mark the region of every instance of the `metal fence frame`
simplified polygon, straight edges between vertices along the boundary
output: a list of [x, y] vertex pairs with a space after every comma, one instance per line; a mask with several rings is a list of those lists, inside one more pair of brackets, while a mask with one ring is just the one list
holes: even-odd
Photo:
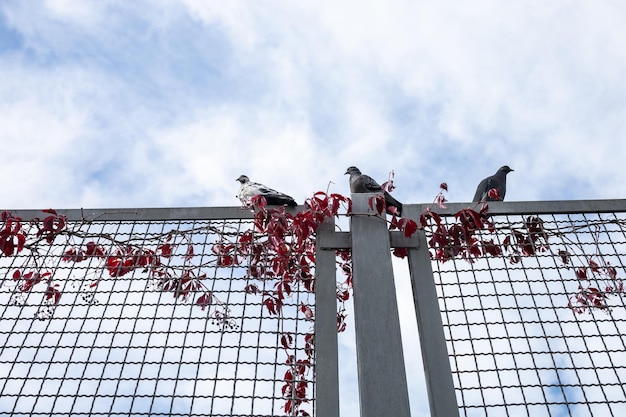
[[[386, 223], [374, 215], [368, 203], [370, 194], [354, 194], [353, 199], [353, 212], [350, 232], [336, 232], [333, 221], [325, 222], [318, 231], [316, 253], [316, 286], [315, 293], [316, 315], [315, 329], [316, 339], [316, 415], [327, 417], [339, 416], [338, 345], [337, 339], [335, 249], [352, 249], [354, 276], [354, 302], [361, 417], [370, 417], [387, 415], [406, 416], [410, 414], [398, 313], [395, 299], [390, 249], [396, 247], [408, 248], [408, 259], [430, 408], [432, 417], [451, 417], [460, 415], [442, 321], [438, 296], [425, 235], [421, 230], [409, 240], [397, 232], [389, 232]], [[210, 208], [97, 209], [82, 210], [57, 210], [71, 221], [88, 220], [117, 221], [130, 219], [140, 221], [252, 218], [252, 212], [232, 207]], [[626, 212], [626, 200], [595, 200], [587, 201], [504, 202], [491, 203], [489, 212], [493, 215], [523, 215]], [[470, 203], [455, 203], [436, 211], [443, 216], [452, 216], [458, 211], [468, 207]], [[405, 205], [405, 216], [416, 220], [428, 205]], [[375, 297], [384, 297], [390, 301], [374, 312], [366, 301]], [[33, 210], [13, 211], [24, 219], [41, 217], [41, 212]]]
[[[384, 416], [392, 410], [395, 416], [410, 416], [398, 320], [397, 308], [393, 291], [393, 273], [389, 259], [391, 248], [409, 248], [408, 261], [412, 286], [431, 416], [436, 417], [459, 416], [456, 393], [450, 365], [451, 358], [448, 353], [433, 270], [425, 233], [420, 230], [413, 239], [406, 239], [397, 232], [388, 232], [385, 223], [375, 216], [368, 202], [373, 194], [353, 194], [353, 214], [351, 220], [351, 234], [327, 231], [320, 235], [318, 244], [325, 249], [352, 249], [354, 272], [355, 317], [361, 417]], [[605, 213], [626, 212], [626, 200], [587, 200], [583, 201], [502, 202], [490, 203], [489, 214], [494, 215], [520, 215]], [[475, 203], [455, 203], [434, 210], [443, 217], [452, 217], [459, 211], [475, 205]], [[366, 305], [360, 305], [359, 299], [371, 300], [382, 295], [391, 300], [384, 308], [374, 311]], [[431, 205], [404, 205], [404, 215], [415, 220]]]
[[[448, 410], [444, 411], [439, 407], [443, 407], [449, 402], [454, 401], [453, 390], [451, 380], [446, 375], [449, 369], [445, 362], [453, 362], [453, 356], [443, 358], [440, 352], [446, 352], [446, 343], [437, 328], [441, 325], [440, 317], [440, 307], [443, 308], [441, 294], [438, 303], [434, 285], [433, 266], [436, 262], [428, 260], [426, 241], [422, 236], [422, 245], [421, 255], [422, 262], [420, 268], [412, 269], [411, 278], [414, 285], [414, 294], [418, 319], [426, 379], [429, 390], [429, 398], [432, 416], [438, 416], [457, 415], [458, 411]], [[590, 200], [586, 201], [551, 201], [529, 202], [489, 202], [489, 213], [496, 218], [500, 216], [506, 216], [575, 215], [614, 213], [626, 213], [626, 200]], [[476, 205], [472, 203], [454, 203], [449, 205], [444, 209], [438, 208], [434, 209], [443, 217], [451, 218], [459, 211]], [[426, 209], [429, 205], [418, 205], [409, 207], [410, 212], [409, 217], [415, 218]], [[436, 328], [425, 332], [425, 326], [431, 325], [433, 321], [437, 321]], [[626, 383], [626, 377], [621, 366], [622, 376], [621, 384]], [[562, 415], [557, 411], [548, 411], [549, 415]], [[563, 404], [564, 408], [574, 415], [567, 404]], [[504, 415], [497, 412], [492, 415]], [[413, 265], [413, 260], [409, 259], [410, 264]], [[624, 308], [619, 305], [615, 308]], [[626, 397], [622, 402], [626, 402]]]
[[[217, 207], [213, 208], [175, 208], [171, 209], [167, 208], [137, 209], [120, 209], [116, 208], [106, 209], [81, 209], [61, 210], [57, 210], [58, 214], [67, 216], [68, 222], [76, 222], [89, 225], [90, 228], [92, 224], [111, 224], [114, 229], [117, 224], [127, 224], [126, 228], [123, 232], [125, 236], [129, 236], [128, 225], [144, 224], [147, 225], [145, 230], [148, 230], [148, 228], [155, 227], [163, 232], [168, 230], [158, 226], [167, 224], [170, 229], [173, 225], [174, 229], [178, 225], [184, 228], [186, 224], [207, 221], [203, 223], [215, 221], [220, 222], [224, 224], [229, 223], [237, 223], [242, 219], [246, 221], [250, 228], [252, 227], [253, 214], [249, 210], [238, 207]], [[186, 334], [181, 334], [181, 331], [184, 331], [185, 327], [180, 328], [180, 326], [176, 328], [173, 337], [177, 337], [179, 340], [172, 340], [175, 346], [185, 346], [185, 349], [190, 349], [201, 352], [193, 355], [195, 355], [193, 360], [200, 361], [203, 365], [223, 369], [225, 370], [219, 372], [230, 372], [228, 367], [236, 367], [234, 372], [238, 372], [237, 369], [244, 369], [246, 373], [252, 368], [264, 370], [252, 376], [253, 381], [256, 385], [255, 381], [259, 381], [263, 382], [268, 381], [276, 387], [279, 388], [272, 393], [268, 395], [267, 390], [261, 394], [257, 392], [260, 401], [264, 401], [263, 409], [267, 408], [267, 403], [272, 402], [274, 409], [270, 414], [265, 411], [252, 413], [255, 414], [268, 415], [281, 415], [285, 413], [282, 409], [285, 405], [285, 400], [281, 397], [280, 386], [287, 381], [282, 379], [283, 375], [288, 368], [284, 361], [287, 358], [277, 358], [266, 360], [264, 359], [259, 359], [258, 349], [252, 349], [250, 346], [250, 338], [247, 333], [242, 330], [243, 336], [239, 336], [239, 332], [235, 331], [228, 333], [223, 337], [229, 341], [226, 342], [225, 349], [232, 351], [237, 342], [233, 346], [233, 341], [238, 338], [243, 337], [246, 339], [245, 346], [240, 345], [239, 347], [242, 348], [247, 349], [246, 352], [253, 350], [258, 353], [253, 353], [254, 356], [243, 357], [237, 359], [238, 363], [232, 363], [234, 355], [230, 355], [231, 357], [227, 359], [222, 359], [223, 364], [220, 363], [220, 357], [210, 359], [210, 363], [206, 364], [203, 362], [205, 354], [202, 352], [206, 345], [202, 342], [205, 340], [201, 329], [199, 331], [198, 325], [194, 325], [194, 331], [196, 332], [195, 339], [192, 346], [185, 345]], [[3, 397], [5, 395], [13, 397], [13, 401], [17, 397], [19, 402], [29, 398], [32, 400], [36, 394], [37, 390], [36, 385], [48, 377], [52, 371], [52, 365], [44, 364], [38, 365], [41, 369], [36, 373], [36, 377], [33, 378], [33, 383], [26, 379], [20, 374], [20, 379], [15, 381], [16, 383], [11, 383], [11, 380], [1, 381], [5, 383], [0, 385], [0, 391]], [[165, 358], [162, 361], [157, 358], [150, 358], [150, 360], [144, 357], [139, 356], [128, 360], [130, 361], [127, 367], [135, 366], [135, 362], [141, 363], [146, 362], [150, 362], [150, 367], [159, 369], [158, 373], [162, 369], [168, 372], [173, 368], [178, 367], [179, 371], [175, 369], [164, 379], [164, 385], [173, 382], [175, 391], [177, 389], [175, 384], [179, 381], [178, 373], [185, 365], [186, 367], [193, 366], [195, 362], [187, 360], [181, 357], [172, 359], [171, 357]], [[24, 407], [19, 406], [19, 412], [16, 411], [17, 414], [33, 416], [38, 415], [51, 415], [42, 412], [40, 403], [44, 403], [44, 406], [51, 403], [50, 407], [54, 408], [56, 403], [56, 412], [59, 404], [71, 404], [76, 402], [78, 400], [70, 398], [73, 396], [65, 390], [56, 398], [50, 398], [50, 391], [37, 405], [38, 409], [28, 412], [24, 412]], [[180, 395], [171, 390], [171, 394], [172, 398], [167, 399], [167, 393], [163, 399], [163, 394], [159, 394], [156, 390], [151, 397], [147, 399], [156, 407], [158, 411], [154, 411], [155, 413], [160, 414], [165, 410], [166, 414], [168, 409], [176, 415], [179, 415], [180, 408], [175, 413], [172, 409], [175, 400], [182, 402], [189, 398], [188, 394]], [[175, 308], [187, 308], [186, 312], [182, 312], [182, 318], [191, 317], [193, 313], [194, 324], [198, 324], [197, 316], [203, 316], [204, 309], [201, 310], [200, 307], [195, 306], [188, 303], [181, 302], [179, 303], [177, 298], [172, 297], [170, 293], [166, 301], [164, 301], [162, 306], [160, 301], [158, 301], [160, 307], [166, 308], [167, 310]], [[103, 396], [111, 398], [111, 393], [117, 392], [119, 386], [125, 382], [124, 380], [126, 377], [119, 374], [119, 382], [114, 380], [111, 384], [111, 373], [107, 373], [106, 378], [103, 377], [102, 382], [98, 382], [98, 389], [95, 391], [89, 391], [87, 399], [94, 402], [102, 400], [106, 400], [106, 398], [97, 398], [99, 391], [103, 389], [107, 390], [107, 394]], [[263, 324], [263, 330], [258, 326], [258, 334], [264, 333], [258, 337], [262, 336], [266, 343], [268, 342], [268, 333], [273, 339], [268, 343], [272, 343], [269, 347], [274, 350], [268, 353], [272, 355], [279, 351], [282, 343], [279, 339], [281, 334], [275, 332], [278, 332], [278, 325], [274, 325], [274, 329], [273, 331], [270, 323], [269, 331], [266, 327], [268, 322], [266, 320]], [[128, 402], [129, 404], [126, 414], [118, 412], [120, 410], [113, 410], [113, 407], [106, 415], [135, 415], [136, 411], [131, 410], [133, 406], [133, 402], [137, 403], [140, 399], [144, 399], [145, 395], [134, 394], [132, 388], [130, 393], [123, 392], [121, 396], [120, 402]], [[13, 352], [9, 352], [9, 357], [16, 356], [15, 351], [20, 351], [22, 348], [22, 343], [19, 336], [24, 337], [23, 327], [28, 327], [28, 323], [26, 326], [21, 326], [21, 334], [17, 334], [18, 338], [11, 340], [10, 337], [13, 330], [9, 330], [8, 326], [1, 331], [3, 340], [8, 340], [7, 345], [11, 345], [8, 350], [13, 350]], [[28, 223], [32, 219], [37, 218], [41, 219], [49, 215], [38, 210], [11, 210], [11, 214], [21, 217], [24, 223]], [[210, 343], [220, 343], [217, 341], [222, 340], [219, 324], [215, 329], [214, 325], [210, 324], [213, 319], [204, 314], [204, 325], [208, 330], [203, 331], [207, 334], [212, 334], [214, 341]], [[131, 328], [127, 326], [118, 330], [117, 326], [113, 329], [107, 329], [106, 333], [111, 336], [111, 338], [115, 337], [119, 334], [121, 338], [126, 338], [133, 334], [134, 325], [131, 324]], [[309, 322], [302, 320], [296, 324], [292, 317], [295, 317], [296, 313], [300, 318], [300, 313], [298, 308], [291, 308], [288, 319], [291, 321], [288, 324], [290, 329], [293, 326], [300, 326], [300, 328], [305, 329], [313, 325]], [[149, 328], [147, 333], [153, 336], [153, 330], [155, 335], [158, 336], [164, 334], [166, 338], [166, 343], [170, 333], [169, 325], [165, 323], [166, 328], [161, 327], [156, 329], [152, 329], [153, 325], [148, 324]], [[246, 374], [239, 376], [235, 375], [236, 376], [230, 376], [223, 379], [230, 379], [231, 385], [239, 384], [241, 386], [245, 386], [250, 380]], [[2, 311], [7, 311], [7, 319], [9, 316], [12, 318], [20, 316], [21, 313], [15, 313], [13, 309], [22, 309], [18, 306], [10, 306], [4, 303], [3, 303], [2, 307], [6, 308]], [[70, 382], [70, 378], [68, 375], [68, 386], [75, 384], [79, 381], [87, 380], [91, 381], [99, 377], [92, 377], [89, 375], [82, 376], [77, 379], [73, 375]], [[79, 414], [102, 415], [104, 412], [102, 408], [98, 406], [98, 412], [94, 412], [93, 406], [90, 412], [89, 408], [85, 409], [81, 405]], [[207, 397], [211, 396], [211, 390], [216, 391], [213, 389], [209, 389], [208, 391], [204, 391], [200, 393], [197, 399], [194, 398], [190, 401], [198, 400], [195, 402], [206, 401]], [[200, 242], [193, 242], [194, 245], [202, 245], [210, 256], [216, 256], [210, 253], [211, 247], [211, 243], [205, 241], [207, 240], [201, 237], [199, 240], [204, 240], [204, 243]], [[241, 288], [237, 289], [239, 298], [244, 299], [248, 296], [246, 294], [247, 289], [243, 288], [246, 284], [242, 280]], [[57, 335], [61, 335], [65, 332], [59, 329], [66, 329], [65, 325], [59, 319], [55, 318], [54, 320], [61, 323], [61, 326], [56, 325], [54, 331]], [[271, 316], [260, 304], [260, 299], [256, 300], [254, 308], [261, 311], [263, 316]], [[296, 340], [293, 349], [298, 349], [300, 353], [306, 351], [302, 340]], [[243, 398], [244, 401], [248, 399], [252, 400], [250, 396], [255, 392], [251, 389], [246, 391], [239, 397], [239, 393], [236, 394], [238, 398]], [[0, 284], [7, 284], [11, 285], [13, 279], [9, 273], [7, 276], [2, 276], [0, 279]], [[116, 359], [116, 363], [113, 365], [118, 368], [127, 366], [126, 365], [125, 359]], [[31, 343], [30, 341], [23, 346], [33, 346], [28, 350], [37, 352], [40, 350], [36, 343]], [[316, 385], [312, 384], [309, 391], [310, 398], [313, 399], [316, 397]], [[222, 394], [220, 394], [220, 390], [218, 385], [218, 392], [215, 397], [215, 400], [224, 402], [227, 398]], [[61, 381], [65, 379], [65, 374], [61, 374], [59, 375], [51, 376], [47, 379]], [[11, 268], [11, 274], [13, 271], [14, 267], [10, 266], [6, 266], [7, 261], [12, 262], [11, 258], [6, 258], [6, 257], [1, 260], [5, 261], [4, 270], [7, 271], [7, 268]], [[1, 365], [9, 365], [2, 370], [10, 373], [13, 367], [4, 360]], [[187, 413], [192, 412], [196, 415], [207, 415], [203, 413], [198, 413], [197, 407], [194, 404], [193, 411], [190, 407]], [[122, 278], [115, 278], [114, 280], [120, 280], [131, 281], [132, 277], [130, 273]], [[23, 365], [29, 368], [28, 372], [23, 375], [29, 375], [25, 378], [30, 378], [30, 369], [34, 369], [31, 364], [26, 363]], [[155, 321], [157, 319], [161, 320], [160, 325], [165, 320], [169, 320], [169, 317], [162, 317], [162, 312], [158, 318], [155, 314]], [[206, 385], [207, 376], [200, 375], [196, 378]], [[86, 333], [100, 333], [99, 328], [94, 332], [94, 329], [86, 327]], [[56, 265], [62, 267], [65, 265], [61, 263], [61, 256], [57, 255]], [[68, 345], [66, 342], [62, 345], [64, 350], [73, 350], [73, 347]], [[247, 320], [247, 313], [245, 312], [250, 310], [243, 310], [239, 315], [242, 321], [245, 315]], [[76, 398], [80, 401], [85, 399], [84, 395], [76, 392]], [[160, 374], [151, 378], [151, 379], [155, 380], [155, 384], [159, 383]], [[81, 358], [81, 363], [85, 366], [90, 366], [89, 360], [86, 361]], [[45, 257], [48, 250], [48, 246], [44, 243], [43, 251]], [[159, 300], [166, 300], [165, 293], [157, 296]], [[55, 343], [46, 343], [46, 346], [54, 347], [55, 346], [62, 346]], [[100, 360], [97, 362], [104, 366], [105, 366], [108, 361], [106, 358], [104, 361]], [[108, 295], [105, 295], [104, 306], [108, 306]], [[63, 307], [63, 300], [69, 295], [63, 295], [61, 300], [60, 307]], [[65, 311], [73, 309], [74, 304], [69, 304]], [[74, 298], [78, 296], [78, 290], [72, 290]], [[245, 276], [245, 272], [239, 271], [237, 277]], [[141, 333], [146, 333], [146, 331], [138, 329], [139, 337], [141, 339]], [[7, 346], [0, 346], [0, 352], [5, 351]], [[137, 302], [141, 304], [141, 301], [137, 301], [137, 296], [133, 302], [135, 306]], [[72, 329], [70, 336], [76, 334], [76, 330]], [[145, 414], [145, 408], [144, 406], [139, 414]], [[148, 233], [139, 231], [138, 233], [147, 236]], [[49, 324], [43, 324], [45, 329], [49, 328]], [[126, 349], [122, 346], [118, 347], [116, 342], [116, 348], [121, 349]], [[143, 281], [142, 285], [145, 285], [145, 277], [141, 277]], [[213, 415], [218, 415], [217, 410], [210, 414]], [[134, 317], [124, 317], [131, 321]], [[33, 317], [32, 321], [37, 324], [37, 320]], [[132, 382], [136, 382], [138, 379], [133, 377]], [[215, 376], [216, 381], [223, 378]], [[219, 415], [228, 415], [220, 411]], [[136, 346], [131, 346], [133, 349], [138, 350]], [[37, 363], [41, 363], [41, 359], [37, 359]], [[81, 343], [81, 349], [85, 344], [86, 343]], [[29, 307], [32, 312], [33, 307], [32, 305]], [[25, 320], [21, 316], [18, 320]], [[254, 406], [253, 406], [255, 411], [259, 408]], [[269, 355], [264, 354], [263, 358], [265, 358]], [[168, 349], [167, 344], [166, 345], [164, 351]], [[163, 406], [157, 402], [165, 403]], [[209, 234], [208, 229], [204, 234]], [[143, 300], [143, 296], [140, 296], [139, 299]], [[11, 412], [11, 408], [9, 408], [7, 412]], [[258, 361], [255, 366], [254, 360]], [[232, 406], [228, 405], [226, 407], [232, 408]], [[201, 260], [199, 262], [201, 263], [206, 262]], [[95, 318], [89, 317], [92, 321]], [[295, 213], [295, 208], [291, 210]], [[189, 383], [189, 379], [184, 380]], [[60, 414], [55, 412], [55, 416]], [[101, 351], [102, 346], [98, 347]], [[68, 268], [66, 265], [65, 267], [66, 271]], [[184, 382], [181, 377], [181, 383]], [[13, 405], [9, 407], [14, 407], [17, 405]], [[204, 254], [196, 254], [202, 256]], [[20, 255], [16, 255], [17, 259]], [[247, 309], [247, 305], [243, 308]], [[97, 316], [94, 320], [98, 320]], [[57, 365], [54, 369], [58, 369]], [[21, 389], [18, 385], [22, 385]], [[220, 408], [224, 408], [220, 404]], [[130, 229], [131, 229], [135, 226], [131, 226]], [[142, 227], [137, 228], [142, 230]], [[295, 302], [295, 295], [294, 296], [294, 304]], [[298, 334], [303, 332], [298, 331]], [[195, 385], [193, 390], [196, 390]], [[40, 389], [40, 394], [43, 394]], [[64, 409], [67, 406], [63, 405]], [[240, 280], [246, 278], [239, 278]], [[8, 287], [4, 287], [3, 290], [7, 288]], [[153, 306], [157, 304], [150, 304]], [[122, 360], [125, 362], [118, 362]], [[9, 322], [2, 320], [6, 323]], [[273, 336], [277, 333], [276, 337]], [[55, 390], [51, 393], [54, 394]], [[107, 409], [108, 405], [104, 408]], [[219, 278], [223, 280], [225, 278]], [[257, 316], [258, 319], [261, 316]], [[198, 339], [202, 339], [199, 342]], [[5, 359], [8, 356], [4, 356]], [[69, 359], [70, 362], [73, 359]], [[262, 360], [265, 362], [259, 362]], [[114, 368], [113, 370], [112, 369], [114, 375]], [[130, 309], [132, 310], [132, 305]], [[121, 317], [119, 317], [121, 322]], [[228, 386], [228, 381], [226, 381]]]

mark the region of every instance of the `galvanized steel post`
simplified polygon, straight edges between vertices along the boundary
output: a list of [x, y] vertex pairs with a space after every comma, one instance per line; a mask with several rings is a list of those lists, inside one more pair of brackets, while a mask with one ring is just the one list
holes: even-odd
[[361, 417], [410, 417], [410, 410], [398, 312], [391, 260], [389, 231], [386, 222], [369, 209], [369, 198], [376, 194], [353, 194], [351, 224], [354, 298], [356, 343]]
[[[431, 263], [426, 238], [424, 232], [418, 230], [419, 248], [409, 248], [409, 266], [421, 348], [428, 394], [431, 417], [458, 417], [459, 413], [444, 332]], [[405, 206], [405, 216], [414, 219], [419, 219], [419, 213], [414, 206]]]
[[339, 417], [338, 351], [337, 330], [337, 312], [335, 250], [324, 246], [323, 242], [328, 239], [334, 232], [334, 220], [330, 218], [321, 224], [317, 231], [315, 281], [315, 352], [316, 400], [315, 411], [317, 416], [332, 417]]

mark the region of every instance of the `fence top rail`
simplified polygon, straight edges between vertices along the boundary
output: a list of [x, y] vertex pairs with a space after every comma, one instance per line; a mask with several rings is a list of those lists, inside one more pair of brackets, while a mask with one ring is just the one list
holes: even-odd
[[[253, 219], [253, 212], [239, 206], [225, 207], [134, 208], [91, 208], [69, 209], [56, 209], [57, 213], [65, 215], [69, 221], [157, 221], [198, 220], [220, 220]], [[585, 200], [489, 202], [489, 212], [493, 214], [549, 214], [626, 212], [626, 199], [612, 199], [610, 200]], [[468, 202], [464, 203], [447, 203], [445, 210], [436, 206], [433, 210], [443, 216], [452, 216], [460, 210], [477, 205], [478, 203]], [[26, 221], [36, 218], [42, 219], [48, 215], [41, 210], [29, 209], [6, 210]], [[416, 207], [419, 214], [432, 204], [406, 204], [407, 207]], [[305, 209], [303, 205], [295, 207], [288, 207], [287, 211], [293, 214]]]
[[[489, 206], [489, 213], [502, 215], [507, 214], [511, 215], [520, 214], [565, 214], [626, 212], [626, 199], [609, 199], [607, 200], [573, 200], [551, 201], [525, 201], [503, 202], [488, 202]], [[480, 210], [480, 203], [468, 202], [470, 203], [446, 203], [446, 209], [435, 206], [434, 211], [443, 216], [452, 216], [459, 211], [471, 207], [475, 206]], [[416, 204], [419, 214], [425, 209], [432, 206], [431, 204]]]
[[[249, 210], [240, 206], [230, 207], [203, 207], [155, 208], [91, 208], [69, 209], [55, 209], [58, 214], [66, 215], [69, 221], [167, 221], [190, 220], [226, 220], [253, 219], [253, 213]], [[12, 215], [18, 216], [27, 221], [37, 218], [41, 219], [49, 215], [40, 210], [26, 209], [24, 210], [8, 210]], [[287, 207], [287, 211], [293, 214], [305, 209], [304, 205], [296, 207]]]

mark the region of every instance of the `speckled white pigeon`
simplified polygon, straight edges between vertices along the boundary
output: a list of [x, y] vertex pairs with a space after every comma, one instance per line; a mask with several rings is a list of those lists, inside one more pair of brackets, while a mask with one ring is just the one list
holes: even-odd
[[296, 206], [297, 204], [293, 198], [285, 194], [259, 183], [253, 182], [245, 175], [241, 175], [235, 180], [241, 183], [240, 188], [237, 196], [244, 205], [249, 206], [253, 197], [260, 195], [265, 197], [268, 205], [281, 205]]

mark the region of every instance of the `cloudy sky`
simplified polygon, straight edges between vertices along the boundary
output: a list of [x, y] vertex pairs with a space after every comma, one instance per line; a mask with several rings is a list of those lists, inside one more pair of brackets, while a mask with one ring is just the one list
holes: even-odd
[[293, 195], [300, 203], [319, 189], [348, 194], [346, 167], [356, 165], [382, 183], [394, 169], [397, 198], [408, 204], [432, 202], [441, 181], [449, 183], [451, 201], [470, 201], [478, 182], [504, 164], [512, 166], [507, 195], [509, 201], [625, 198], [624, 161], [626, 154], [626, 4], [619, 1], [406, 1], [265, 1], [261, 2], [194, 0], [1, 0], [0, 5], [0, 114], [2, 209], [102, 207], [237, 206], [235, 178], [242, 174]]
[[505, 163], [512, 167], [507, 200], [624, 198], [624, 169], [626, 118], [626, 48], [626, 6], [617, 1], [505, 2], [482, 0], [469, 3], [390, 0], [384, 3], [365, 1], [267, 1], [261, 2], [189, 0], [101, 1], [65, 0], [3, 0], [0, 4], [0, 92], [2, 208], [127, 207], [237, 205], [235, 178], [242, 173], [294, 196], [300, 202], [319, 189], [347, 193], [346, 166], [356, 165], [382, 183], [394, 169], [398, 198], [409, 203], [431, 202], [441, 181], [448, 181], [451, 201], [470, 201], [477, 183]]

